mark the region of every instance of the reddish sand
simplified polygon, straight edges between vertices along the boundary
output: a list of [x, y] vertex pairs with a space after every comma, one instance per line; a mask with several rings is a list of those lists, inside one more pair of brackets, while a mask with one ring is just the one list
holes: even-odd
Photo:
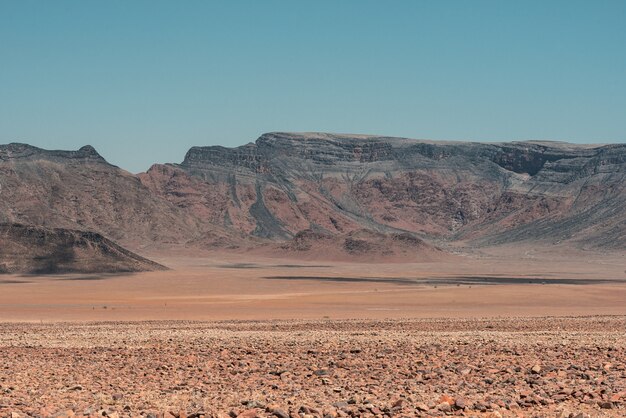
[[[204, 257], [162, 256], [152, 253], [151, 258], [172, 268], [168, 271], [124, 275], [0, 276], [0, 321], [62, 321], [188, 319], [192, 320], [324, 318], [479, 317], [515, 316], [626, 315], [626, 276], [623, 256], [597, 256], [587, 259], [579, 254], [545, 257], [527, 251], [524, 256], [514, 261], [500, 254], [492, 254], [488, 257], [456, 257], [453, 262], [366, 264], [313, 261], [307, 262], [255, 257], [239, 254], [211, 254]], [[475, 282], [483, 277], [493, 280], [507, 279], [507, 284], [452, 284], [450, 279], [470, 277]], [[429, 279], [427, 284], [419, 279]]]

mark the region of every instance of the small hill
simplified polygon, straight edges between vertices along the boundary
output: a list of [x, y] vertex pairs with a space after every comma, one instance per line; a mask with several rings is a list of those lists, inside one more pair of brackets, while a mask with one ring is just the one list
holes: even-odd
[[0, 224], [0, 273], [29, 274], [91, 273], [137, 272], [144, 271], [165, 270], [166, 267], [142, 257], [125, 249], [97, 233], [55, 228], [55, 229], [8, 223], [10, 224]]
[[366, 229], [362, 229], [339, 235], [326, 232], [308, 229], [299, 232], [290, 240], [276, 247], [277, 251], [284, 254], [289, 254], [301, 258], [341, 261], [359, 260], [364, 262], [373, 261], [432, 261], [451, 256], [438, 248], [409, 233], [383, 233]]

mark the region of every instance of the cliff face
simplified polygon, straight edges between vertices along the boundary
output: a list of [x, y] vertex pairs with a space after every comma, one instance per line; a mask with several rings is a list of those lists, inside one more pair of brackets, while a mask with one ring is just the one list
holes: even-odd
[[0, 146], [0, 161], [23, 161], [44, 160], [62, 163], [72, 161], [95, 162], [107, 164], [104, 158], [100, 156], [92, 146], [87, 145], [76, 151], [46, 150], [25, 144], [17, 143], [6, 144]]
[[555, 162], [564, 162], [568, 160], [596, 164], [603, 158], [607, 164], [623, 164], [625, 144], [620, 144], [595, 147], [553, 142], [517, 142], [500, 144], [422, 141], [400, 138], [338, 135], [315, 133], [308, 134], [271, 133], [262, 135], [255, 143], [235, 148], [227, 148], [216, 146], [191, 148], [180, 166], [188, 170], [212, 170], [227, 169], [249, 174], [269, 174], [284, 171], [298, 173], [299, 166], [280, 164], [280, 160], [305, 161], [307, 168], [317, 167], [331, 171], [339, 171], [360, 169], [362, 165], [382, 171], [403, 169], [422, 168], [451, 165], [461, 159], [465, 167], [481, 163], [492, 163], [508, 171], [534, 176], [545, 168], [550, 171]]
[[[232, 149], [220, 147], [193, 147], [181, 164], [168, 166], [174, 174], [195, 179], [219, 192], [204, 208], [215, 219], [223, 219], [222, 225], [266, 238], [285, 239], [304, 229], [322, 230], [333, 233], [343, 233], [363, 228], [386, 232], [408, 231], [427, 238], [468, 241], [473, 245], [486, 245], [528, 240], [543, 242], [573, 241], [582, 246], [625, 247], [625, 192], [626, 144], [589, 146], [547, 142], [481, 143], [460, 143], [421, 141], [398, 138], [320, 134], [269, 133], [262, 136], [255, 143]], [[170, 201], [176, 190], [161, 193]]]
[[154, 165], [148, 172], [135, 176], [108, 164], [89, 146], [73, 152], [33, 151], [33, 147], [12, 144], [0, 148], [0, 213], [5, 219], [54, 226], [85, 226], [134, 246], [186, 244], [200, 247], [255, 245], [265, 242], [292, 240], [301, 231], [316, 231], [323, 236], [341, 236], [365, 229], [391, 235], [407, 233], [431, 243], [456, 242], [471, 246], [498, 245], [526, 241], [542, 245], [565, 244], [588, 248], [625, 249], [626, 241], [626, 144], [597, 146], [544, 142], [482, 143], [439, 142], [372, 136], [321, 134], [268, 133], [254, 143], [235, 148], [213, 147], [192, 147], [181, 164]]

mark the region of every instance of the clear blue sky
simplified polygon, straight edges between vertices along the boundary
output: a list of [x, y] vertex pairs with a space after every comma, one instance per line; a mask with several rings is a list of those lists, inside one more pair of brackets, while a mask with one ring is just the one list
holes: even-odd
[[425, 1], [305, 0], [262, 1], [0, 0], [0, 143], [25, 142], [46, 148], [73, 149], [92, 143], [108, 161], [134, 172], [146, 170], [152, 162], [180, 162], [189, 146], [219, 144], [233, 147], [253, 140], [266, 131], [318, 131], [379, 134], [432, 139], [486, 140], [552, 139], [579, 142], [626, 142], [626, 1], [527, 1]]

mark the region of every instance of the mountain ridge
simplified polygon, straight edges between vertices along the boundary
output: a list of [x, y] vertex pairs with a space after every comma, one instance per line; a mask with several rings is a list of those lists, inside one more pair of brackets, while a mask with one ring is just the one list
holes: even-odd
[[89, 145], [83, 146], [76, 151], [56, 150], [48, 150], [23, 143], [14, 142], [7, 144], [0, 144], [0, 161], [4, 161], [20, 159], [41, 159], [60, 160], [64, 159], [73, 160], [86, 160], [109, 164], [96, 150], [93, 146]]
[[53, 274], [76, 273], [123, 273], [159, 270], [167, 270], [164, 266], [140, 256], [120, 246], [97, 233], [59, 228], [46, 228], [27, 225], [0, 223], [0, 274]]
[[[232, 148], [219, 146], [191, 147], [181, 163], [154, 164], [145, 172], [134, 175], [107, 163], [91, 146], [75, 151], [42, 151], [46, 158], [37, 159], [24, 144], [0, 146], [0, 184], [13, 186], [10, 193], [17, 204], [0, 204], [2, 218], [50, 226], [91, 228], [134, 248], [180, 245], [207, 248], [246, 248], [295, 239], [300, 231], [316, 231], [339, 236], [362, 229], [386, 234], [407, 233], [432, 243], [443, 242], [471, 248], [532, 241], [545, 246], [558, 242], [583, 248], [622, 249], [626, 246], [626, 144], [575, 144], [543, 141], [489, 142], [444, 142], [370, 135], [274, 132], [261, 135], [255, 142]], [[8, 159], [6, 147], [23, 148], [23, 157]], [[103, 163], [95, 166], [74, 164], [80, 161]], [[53, 167], [42, 163], [52, 161]]]

